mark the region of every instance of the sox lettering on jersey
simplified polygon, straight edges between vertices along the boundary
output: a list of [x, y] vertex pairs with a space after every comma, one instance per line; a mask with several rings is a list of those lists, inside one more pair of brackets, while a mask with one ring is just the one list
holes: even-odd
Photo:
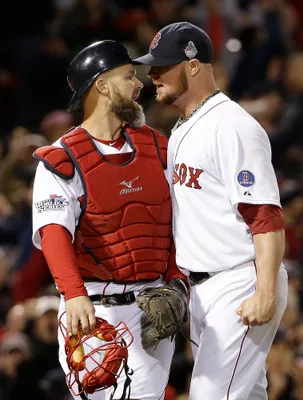
[[194, 168], [183, 163], [179, 164], [175, 164], [174, 170], [173, 183], [174, 184], [178, 183], [179, 182], [182, 186], [185, 182], [185, 186], [196, 189], [201, 189], [201, 187], [198, 181], [199, 176], [200, 176], [203, 171], [204, 170], [200, 169]]

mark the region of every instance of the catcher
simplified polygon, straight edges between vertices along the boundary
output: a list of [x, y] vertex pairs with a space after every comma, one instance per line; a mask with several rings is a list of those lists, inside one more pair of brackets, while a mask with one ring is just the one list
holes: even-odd
[[[83, 121], [80, 126], [74, 127], [52, 145], [38, 149], [33, 156], [39, 160], [34, 183], [33, 204], [33, 242], [37, 248], [42, 249], [61, 296], [60, 319], [59, 342], [60, 350], [59, 359], [68, 379], [68, 385], [74, 397], [88, 395], [91, 400], [127, 398], [126, 389], [129, 374], [120, 374], [118, 370], [127, 364], [132, 371], [130, 399], [163, 400], [174, 349], [173, 336], [182, 326], [187, 317], [187, 278], [177, 269], [171, 235], [172, 208], [169, 189], [166, 179], [166, 161], [167, 139], [158, 132], [146, 125], [143, 110], [136, 101], [143, 85], [137, 78], [131, 56], [121, 44], [108, 40], [95, 43], [82, 50], [71, 62], [68, 72], [68, 82], [73, 92], [68, 111], [83, 109]], [[121, 336], [126, 344], [116, 343], [114, 335], [108, 343], [100, 343], [100, 332], [95, 330], [99, 317], [113, 328], [124, 322], [125, 328]], [[111, 358], [102, 346], [115, 349]], [[72, 358], [78, 354], [78, 362]], [[87, 365], [96, 362], [91, 369]]]

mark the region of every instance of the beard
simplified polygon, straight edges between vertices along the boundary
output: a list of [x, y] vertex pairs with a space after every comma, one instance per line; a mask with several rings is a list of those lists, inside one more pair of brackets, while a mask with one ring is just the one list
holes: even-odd
[[110, 110], [122, 121], [128, 124], [132, 128], [139, 128], [146, 124], [146, 120], [142, 106], [136, 102], [128, 99], [124, 97], [116, 90], [114, 97], [110, 106]]
[[175, 92], [176, 93], [167, 94], [163, 94], [160, 100], [157, 99], [158, 95], [156, 96], [156, 100], [163, 104], [167, 105], [171, 105], [175, 103], [188, 89], [188, 80], [185, 71], [184, 66], [180, 71], [177, 81], [177, 88]]

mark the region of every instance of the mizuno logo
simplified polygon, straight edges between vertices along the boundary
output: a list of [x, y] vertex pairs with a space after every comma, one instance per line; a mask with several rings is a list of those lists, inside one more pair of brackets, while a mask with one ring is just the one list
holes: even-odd
[[137, 177], [130, 181], [125, 181], [125, 180], [121, 182], [120, 181], [120, 185], [124, 185], [128, 187], [128, 188], [132, 188], [132, 183], [139, 178], [138, 175]]
[[143, 189], [143, 187], [141, 186], [134, 187], [132, 186], [134, 181], [135, 181], [139, 178], [138, 176], [130, 181], [123, 180], [125, 181], [120, 182], [120, 185], [123, 185], [127, 187], [123, 189], [121, 189], [120, 194], [125, 194], [140, 191], [144, 190]]

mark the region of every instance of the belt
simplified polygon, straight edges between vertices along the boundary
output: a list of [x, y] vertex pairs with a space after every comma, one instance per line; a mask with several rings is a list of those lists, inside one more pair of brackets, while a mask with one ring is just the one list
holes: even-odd
[[209, 273], [205, 272], [194, 272], [190, 271], [189, 278], [190, 283], [192, 286], [197, 284], [201, 283], [211, 277], [211, 276]]
[[133, 291], [131, 291], [123, 294], [103, 295], [97, 294], [89, 296], [89, 297], [92, 302], [93, 303], [105, 306], [105, 307], [127, 305], [134, 303], [136, 299], [135, 295]]

